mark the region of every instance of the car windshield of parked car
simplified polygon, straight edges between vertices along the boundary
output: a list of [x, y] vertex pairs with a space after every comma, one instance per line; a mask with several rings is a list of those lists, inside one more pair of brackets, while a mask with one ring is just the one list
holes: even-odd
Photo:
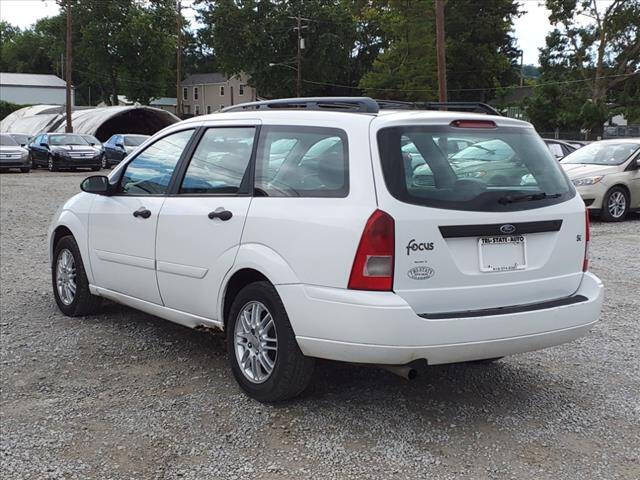
[[127, 146], [138, 146], [142, 144], [146, 139], [147, 141], [148, 136], [142, 136], [132, 135], [130, 136], [125, 136], [124, 139], [124, 145]]
[[18, 146], [18, 143], [10, 136], [6, 134], [2, 134], [1, 136], [0, 134], [0, 146]]
[[100, 145], [100, 141], [95, 137], [90, 135], [83, 135], [83, 138], [88, 142], [91, 144], [92, 143], [96, 145]]
[[[573, 196], [575, 192], [546, 146], [533, 130], [514, 127], [502, 127], [495, 129], [463, 129], [451, 127], [402, 126], [382, 129], [378, 134], [379, 150], [386, 184], [391, 194], [396, 198], [407, 203], [456, 210], [487, 211], [506, 211], [533, 208], [553, 204]], [[457, 146], [467, 140], [469, 145], [453, 154], [448, 151], [454, 138]]]
[[29, 142], [30, 138], [28, 135], [16, 134], [12, 134], [10, 135], [18, 144], [23, 145], [27, 145]]
[[563, 164], [582, 164], [605, 165], [619, 165], [623, 163], [635, 152], [640, 148], [640, 144], [628, 142], [612, 143], [608, 142], [606, 143], [593, 143], [583, 147], [567, 155], [561, 162]]
[[79, 135], [69, 134], [63, 135], [49, 135], [49, 144], [52, 146], [78, 145], [86, 146], [88, 143], [83, 137]]

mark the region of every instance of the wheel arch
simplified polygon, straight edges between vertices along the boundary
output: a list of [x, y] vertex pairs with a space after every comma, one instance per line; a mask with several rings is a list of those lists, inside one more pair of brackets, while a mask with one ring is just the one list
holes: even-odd
[[49, 237], [49, 254], [50, 264], [53, 265], [54, 257], [54, 250], [55, 246], [60, 239], [67, 235], [72, 235], [78, 246], [86, 274], [90, 284], [93, 283], [93, 275], [89, 259], [87, 237], [87, 229], [79, 217], [69, 210], [63, 210], [60, 214], [57, 220], [56, 225], [52, 227]]
[[285, 284], [293, 284], [300, 283], [297, 276], [286, 261], [276, 251], [262, 244], [244, 244], [240, 247], [233, 266], [223, 280], [218, 297], [218, 318], [226, 328], [227, 315], [233, 300], [239, 291], [248, 284], [257, 281], [269, 281], [272, 285]]

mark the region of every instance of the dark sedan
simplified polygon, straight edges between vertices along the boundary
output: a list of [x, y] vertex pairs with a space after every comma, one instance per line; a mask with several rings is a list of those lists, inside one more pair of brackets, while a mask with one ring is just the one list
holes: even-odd
[[29, 145], [29, 152], [33, 168], [37, 168], [41, 166], [47, 167], [51, 171], [56, 171], [60, 169], [68, 169], [89, 168], [95, 171], [99, 170], [101, 165], [101, 154], [99, 148], [93, 147], [81, 136], [77, 134], [53, 133], [37, 135]]
[[150, 137], [148, 135], [120, 134], [116, 134], [109, 138], [104, 144], [104, 153], [103, 168], [108, 168], [119, 163], [128, 155], [136, 149], [140, 145]]

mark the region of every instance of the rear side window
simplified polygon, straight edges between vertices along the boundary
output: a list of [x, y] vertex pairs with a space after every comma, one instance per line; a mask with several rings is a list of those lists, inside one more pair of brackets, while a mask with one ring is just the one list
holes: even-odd
[[454, 210], [485, 211], [508, 211], [535, 208], [561, 202], [575, 195], [575, 191], [544, 143], [532, 130], [514, 127], [501, 127], [493, 129], [458, 128], [447, 126], [403, 126], [381, 129], [377, 136], [384, 177], [389, 192], [396, 198], [407, 203]]
[[186, 172], [180, 191], [185, 194], [237, 194], [247, 171], [252, 151], [255, 134], [255, 127], [241, 127], [239, 128], [211, 128], [206, 130], [195, 151]]
[[193, 133], [193, 130], [186, 130], [171, 134], [158, 140], [146, 148], [127, 165], [122, 177], [120, 185], [120, 194], [129, 195], [157, 195], [166, 193], [175, 168], [183, 152]]
[[256, 161], [255, 187], [257, 195], [276, 197], [346, 197], [349, 189], [347, 134], [342, 130], [332, 128], [312, 127], [267, 126], [262, 128]]

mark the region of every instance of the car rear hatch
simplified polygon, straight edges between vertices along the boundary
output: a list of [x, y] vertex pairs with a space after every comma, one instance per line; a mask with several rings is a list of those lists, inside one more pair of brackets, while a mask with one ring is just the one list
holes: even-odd
[[[418, 124], [388, 126], [372, 132], [378, 147], [373, 157], [382, 167], [376, 174], [379, 208], [394, 219], [395, 233], [393, 290], [407, 301], [417, 313], [430, 318], [449, 318], [451, 313], [486, 315], [482, 310], [541, 303], [571, 296], [578, 288], [582, 278], [586, 243], [584, 206], [547, 148], [529, 124], [491, 117], [460, 117], [440, 125]], [[464, 148], [451, 151], [452, 141]]]

